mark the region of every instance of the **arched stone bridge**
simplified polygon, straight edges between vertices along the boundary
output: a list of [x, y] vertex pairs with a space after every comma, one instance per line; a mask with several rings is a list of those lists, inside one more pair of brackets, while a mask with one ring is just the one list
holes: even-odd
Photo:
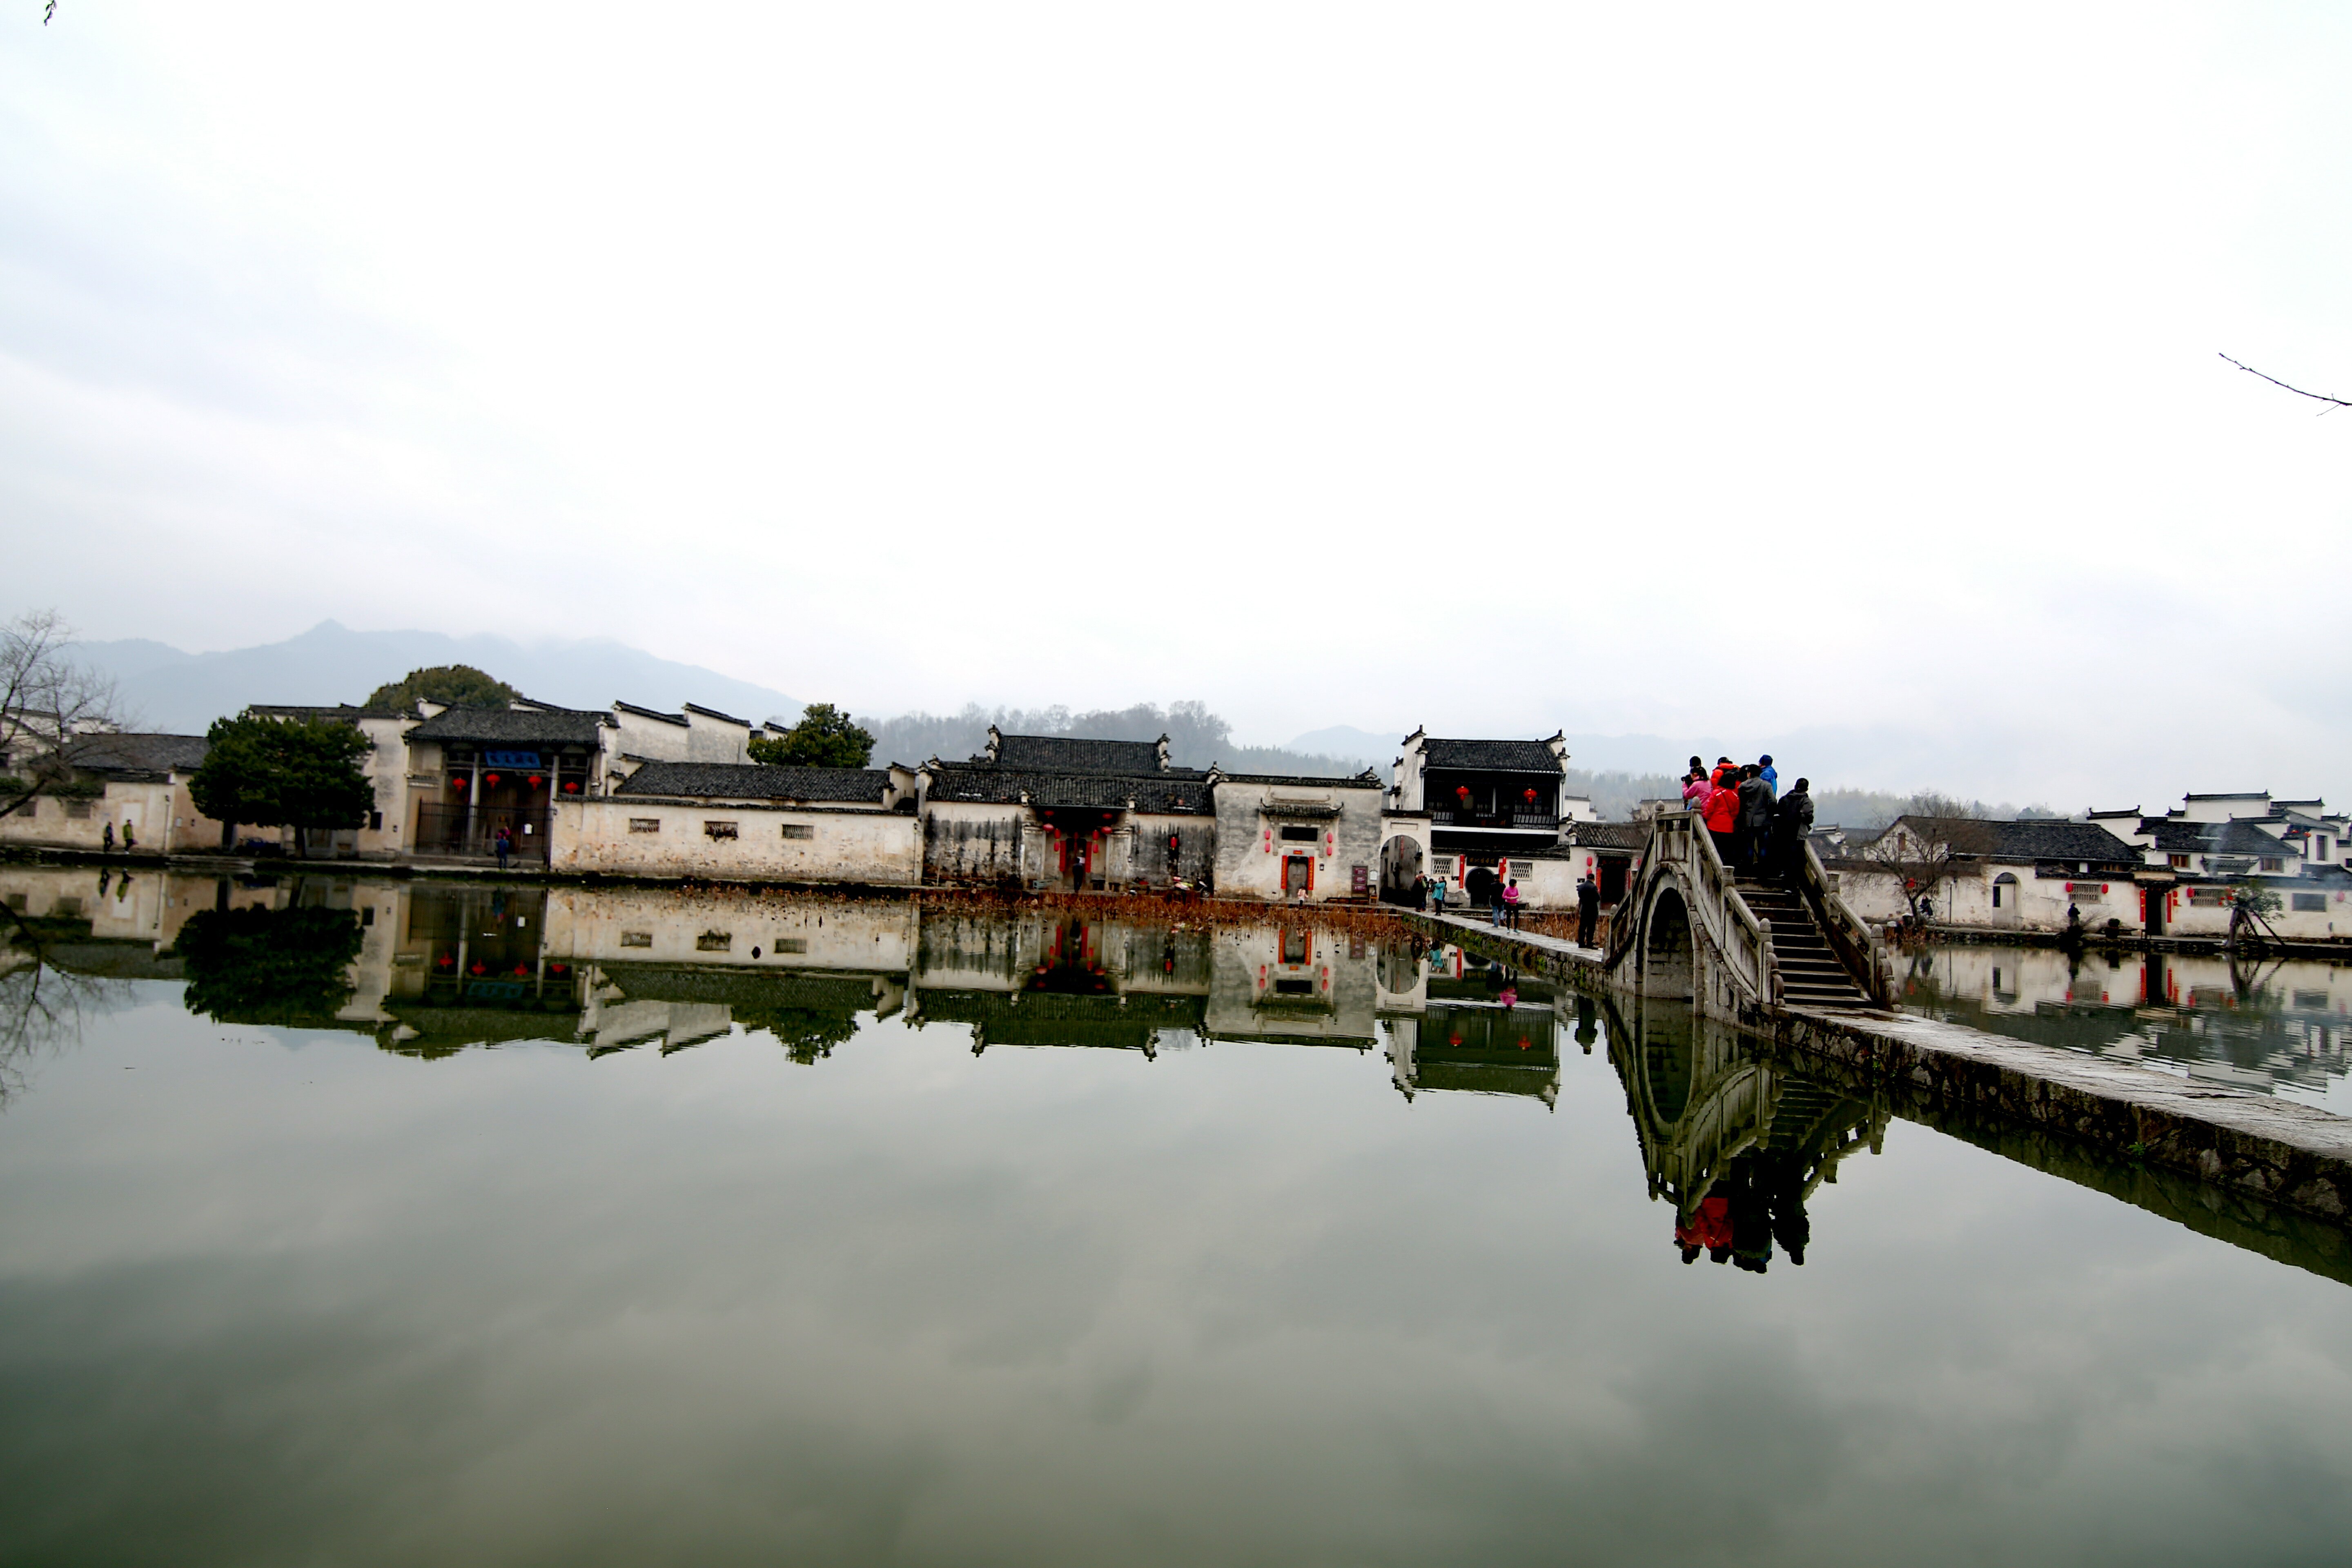
[[1708, 1016], [1748, 1024], [1780, 1009], [1884, 1009], [1891, 1006], [1894, 971], [1883, 946], [1835, 891], [1810, 845], [1789, 880], [1738, 876], [1726, 867], [1696, 813], [1675, 812], [1654, 818], [1651, 837], [1634, 879], [1615, 911], [1603, 968], [1613, 984], [1644, 997], [1685, 1001]]

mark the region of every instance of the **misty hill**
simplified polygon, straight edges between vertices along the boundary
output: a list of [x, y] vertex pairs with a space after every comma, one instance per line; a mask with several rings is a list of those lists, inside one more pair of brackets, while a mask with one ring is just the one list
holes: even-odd
[[751, 720], [798, 720], [803, 703], [782, 692], [696, 666], [663, 659], [607, 638], [525, 645], [488, 634], [461, 637], [420, 631], [357, 632], [330, 620], [283, 642], [215, 653], [191, 654], [146, 638], [80, 644], [81, 657], [118, 679], [126, 709], [142, 727], [170, 732], [201, 733], [215, 718], [232, 715], [249, 704], [330, 704], [362, 701], [377, 688], [419, 668], [460, 663], [480, 668], [535, 700], [572, 708], [604, 708], [616, 699], [663, 708], [688, 700]]
[[1360, 772], [1370, 759], [1304, 752], [1283, 747], [1239, 745], [1231, 741], [1231, 724], [1197, 701], [1178, 701], [1164, 709], [1151, 703], [1075, 714], [1062, 706], [1034, 710], [968, 706], [952, 716], [916, 712], [887, 721], [862, 716], [857, 721], [876, 736], [876, 759], [918, 763], [934, 757], [957, 761], [982, 752], [992, 723], [1003, 732], [1108, 740], [1156, 741], [1163, 732], [1170, 738], [1171, 761], [1179, 766], [1203, 767], [1221, 763], [1228, 771], [1344, 776]]

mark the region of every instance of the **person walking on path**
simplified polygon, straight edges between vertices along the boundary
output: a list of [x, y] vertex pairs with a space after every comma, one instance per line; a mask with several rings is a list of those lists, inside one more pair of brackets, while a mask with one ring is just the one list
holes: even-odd
[[1774, 808], [1773, 841], [1777, 850], [1776, 862], [1781, 876], [1794, 881], [1803, 863], [1804, 847], [1814, 821], [1814, 807], [1809, 793], [1809, 779], [1800, 777], [1788, 795], [1779, 800]]
[[1432, 913], [1438, 918], [1444, 918], [1447, 884], [1445, 878], [1440, 877], [1432, 879], [1429, 888]]
[[133, 823], [126, 819], [122, 826], [121, 842], [123, 851], [127, 854], [134, 850], [136, 847], [135, 830]]
[[111, 854], [114, 848], [115, 839], [113, 825], [110, 818], [103, 824], [102, 837], [102, 853]]
[[1507, 883], [1501, 896], [1508, 928], [1515, 931], [1518, 930], [1522, 899], [1516, 879], [1512, 879]]
[[502, 826], [496, 831], [494, 845], [499, 871], [504, 872], [508, 869], [511, 844], [508, 828]]
[[1589, 872], [1577, 885], [1578, 927], [1577, 946], [1590, 948], [1594, 944], [1600, 900], [1597, 885]]
[[1737, 791], [1726, 788], [1717, 788], [1708, 798], [1703, 816], [1720, 858], [1727, 868], [1734, 866], [1734, 840], [1739, 803]]
[[1489, 884], [1487, 895], [1490, 900], [1490, 924], [1498, 929], [1504, 924], [1506, 913], [1505, 886], [1502, 879], [1497, 875]]

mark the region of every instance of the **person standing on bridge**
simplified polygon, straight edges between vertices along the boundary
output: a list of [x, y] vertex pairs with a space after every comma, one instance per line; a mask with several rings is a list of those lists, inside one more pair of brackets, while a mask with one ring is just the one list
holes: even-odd
[[1577, 885], [1578, 927], [1577, 946], [1587, 948], [1593, 947], [1600, 901], [1597, 885], [1591, 874], [1588, 873]]
[[1435, 917], [1444, 918], [1448, 879], [1441, 875], [1431, 879], [1429, 888], [1432, 912]]
[[1518, 930], [1522, 899], [1516, 879], [1510, 879], [1501, 895], [1501, 899], [1509, 929], [1515, 931]]
[[1703, 812], [1707, 800], [1713, 793], [1714, 788], [1703, 765], [1696, 758], [1682, 782], [1682, 798], [1685, 808]]
[[1804, 846], [1814, 821], [1814, 807], [1809, 793], [1809, 778], [1800, 777], [1787, 795], [1780, 798], [1774, 807], [1774, 840], [1778, 869], [1784, 878], [1794, 881], [1803, 863]]
[[1735, 848], [1738, 872], [1752, 873], [1759, 869], [1769, 847], [1773, 804], [1771, 787], [1762, 781], [1760, 764], [1748, 764], [1742, 771], [1742, 777], [1737, 788], [1738, 816]]
[[1773, 765], [1773, 758], [1769, 753], [1760, 755], [1759, 763], [1759, 775], [1777, 798], [1779, 793], [1777, 770]]
[[1707, 799], [1702, 815], [1719, 857], [1727, 868], [1734, 867], [1734, 841], [1738, 817], [1738, 797], [1735, 789], [1717, 787]]

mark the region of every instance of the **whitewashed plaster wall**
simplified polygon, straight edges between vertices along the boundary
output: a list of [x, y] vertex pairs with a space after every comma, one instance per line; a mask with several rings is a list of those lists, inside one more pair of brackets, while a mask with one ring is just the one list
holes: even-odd
[[[632, 876], [896, 886], [919, 884], [922, 868], [920, 826], [914, 814], [602, 797], [557, 804], [551, 840], [551, 868], [559, 872], [594, 872]], [[732, 825], [733, 837], [713, 835], [712, 825]]]

